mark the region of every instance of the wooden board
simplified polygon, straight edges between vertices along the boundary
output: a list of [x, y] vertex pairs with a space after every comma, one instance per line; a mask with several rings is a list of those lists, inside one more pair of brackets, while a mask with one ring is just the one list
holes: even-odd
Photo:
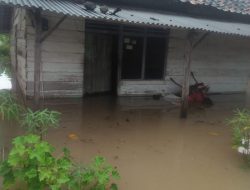
[[85, 66], [85, 92], [89, 94], [104, 92], [110, 91], [111, 89], [111, 75], [112, 53], [112, 36], [107, 35], [103, 34], [86, 34], [86, 43]]

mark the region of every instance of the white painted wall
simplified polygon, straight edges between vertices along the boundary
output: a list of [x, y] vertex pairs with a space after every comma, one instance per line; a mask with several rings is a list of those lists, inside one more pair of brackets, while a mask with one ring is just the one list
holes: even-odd
[[[210, 86], [210, 92], [228, 93], [231, 92], [246, 92], [247, 82], [250, 77], [250, 56], [249, 52], [250, 46], [250, 39], [248, 38], [217, 34], [212, 33], [203, 41], [200, 44], [193, 52], [193, 59], [191, 69], [195, 74], [198, 80], [204, 82]], [[121, 81], [118, 90], [119, 95], [150, 95], [158, 93], [171, 93], [176, 91], [179, 89], [168, 79], [172, 77], [182, 84], [184, 69], [184, 61], [185, 41], [186, 31], [182, 30], [171, 30], [168, 52], [167, 63], [167, 70], [165, 80], [159, 81]]]

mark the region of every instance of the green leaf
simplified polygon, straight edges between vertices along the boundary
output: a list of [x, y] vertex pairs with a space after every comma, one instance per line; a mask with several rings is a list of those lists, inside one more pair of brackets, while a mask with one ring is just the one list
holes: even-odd
[[112, 177], [115, 179], [120, 179], [120, 175], [118, 171], [117, 170], [113, 170], [112, 173]]
[[34, 168], [32, 168], [26, 172], [25, 175], [26, 176], [31, 179], [32, 178], [38, 177], [37, 176], [37, 170]]
[[112, 185], [111, 183], [110, 190], [118, 190], [118, 186], [117, 185], [113, 183]]

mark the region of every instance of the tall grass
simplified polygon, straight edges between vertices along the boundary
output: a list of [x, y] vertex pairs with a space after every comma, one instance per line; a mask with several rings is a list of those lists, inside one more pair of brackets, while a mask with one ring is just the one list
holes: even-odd
[[20, 118], [22, 113], [23, 113], [24, 109], [21, 105], [17, 103], [16, 97], [10, 92], [12, 91], [6, 90], [0, 90], [0, 115], [2, 120], [10, 120], [19, 121]]
[[233, 116], [228, 122], [232, 129], [232, 138], [233, 148], [237, 149], [239, 148], [244, 149], [243, 153], [246, 159], [248, 165], [250, 165], [250, 153], [249, 155], [250, 147], [250, 110], [242, 109], [244, 110], [236, 110]]
[[60, 113], [55, 111], [51, 111], [47, 109], [35, 111], [33, 111], [30, 109], [28, 109], [26, 113], [25, 113], [22, 121], [21, 122], [22, 126], [24, 126], [29, 133], [33, 133], [41, 136], [41, 137], [46, 134], [49, 128], [56, 128], [59, 126], [60, 114]]

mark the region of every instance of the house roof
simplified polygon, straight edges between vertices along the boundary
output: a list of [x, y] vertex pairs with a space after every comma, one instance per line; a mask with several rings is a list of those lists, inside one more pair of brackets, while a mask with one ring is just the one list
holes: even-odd
[[[138, 10], [131, 8], [125, 8], [118, 12], [114, 15], [101, 13], [99, 5], [94, 11], [85, 10], [87, 9], [84, 6], [73, 1], [57, 0], [18, 0], [0, 0], [0, 4], [10, 5], [19, 7], [32, 8], [38, 8], [42, 10], [59, 14], [85, 18], [99, 20], [123, 23], [128, 24], [144, 25], [148, 26], [166, 28], [172, 28], [193, 29], [200, 30], [206, 32], [214, 32], [226, 34], [230, 34], [250, 37], [250, 24], [246, 24], [231, 22], [225, 22], [192, 17], [175, 15], [167, 13], [162, 12], [158, 12], [143, 10]], [[109, 7], [109, 12], [113, 12], [115, 8]]]
[[227, 11], [235, 13], [245, 14], [250, 15], [250, 0], [179, 0], [183, 2], [188, 2], [192, 4], [199, 5], [204, 5], [211, 6], [224, 11]]

